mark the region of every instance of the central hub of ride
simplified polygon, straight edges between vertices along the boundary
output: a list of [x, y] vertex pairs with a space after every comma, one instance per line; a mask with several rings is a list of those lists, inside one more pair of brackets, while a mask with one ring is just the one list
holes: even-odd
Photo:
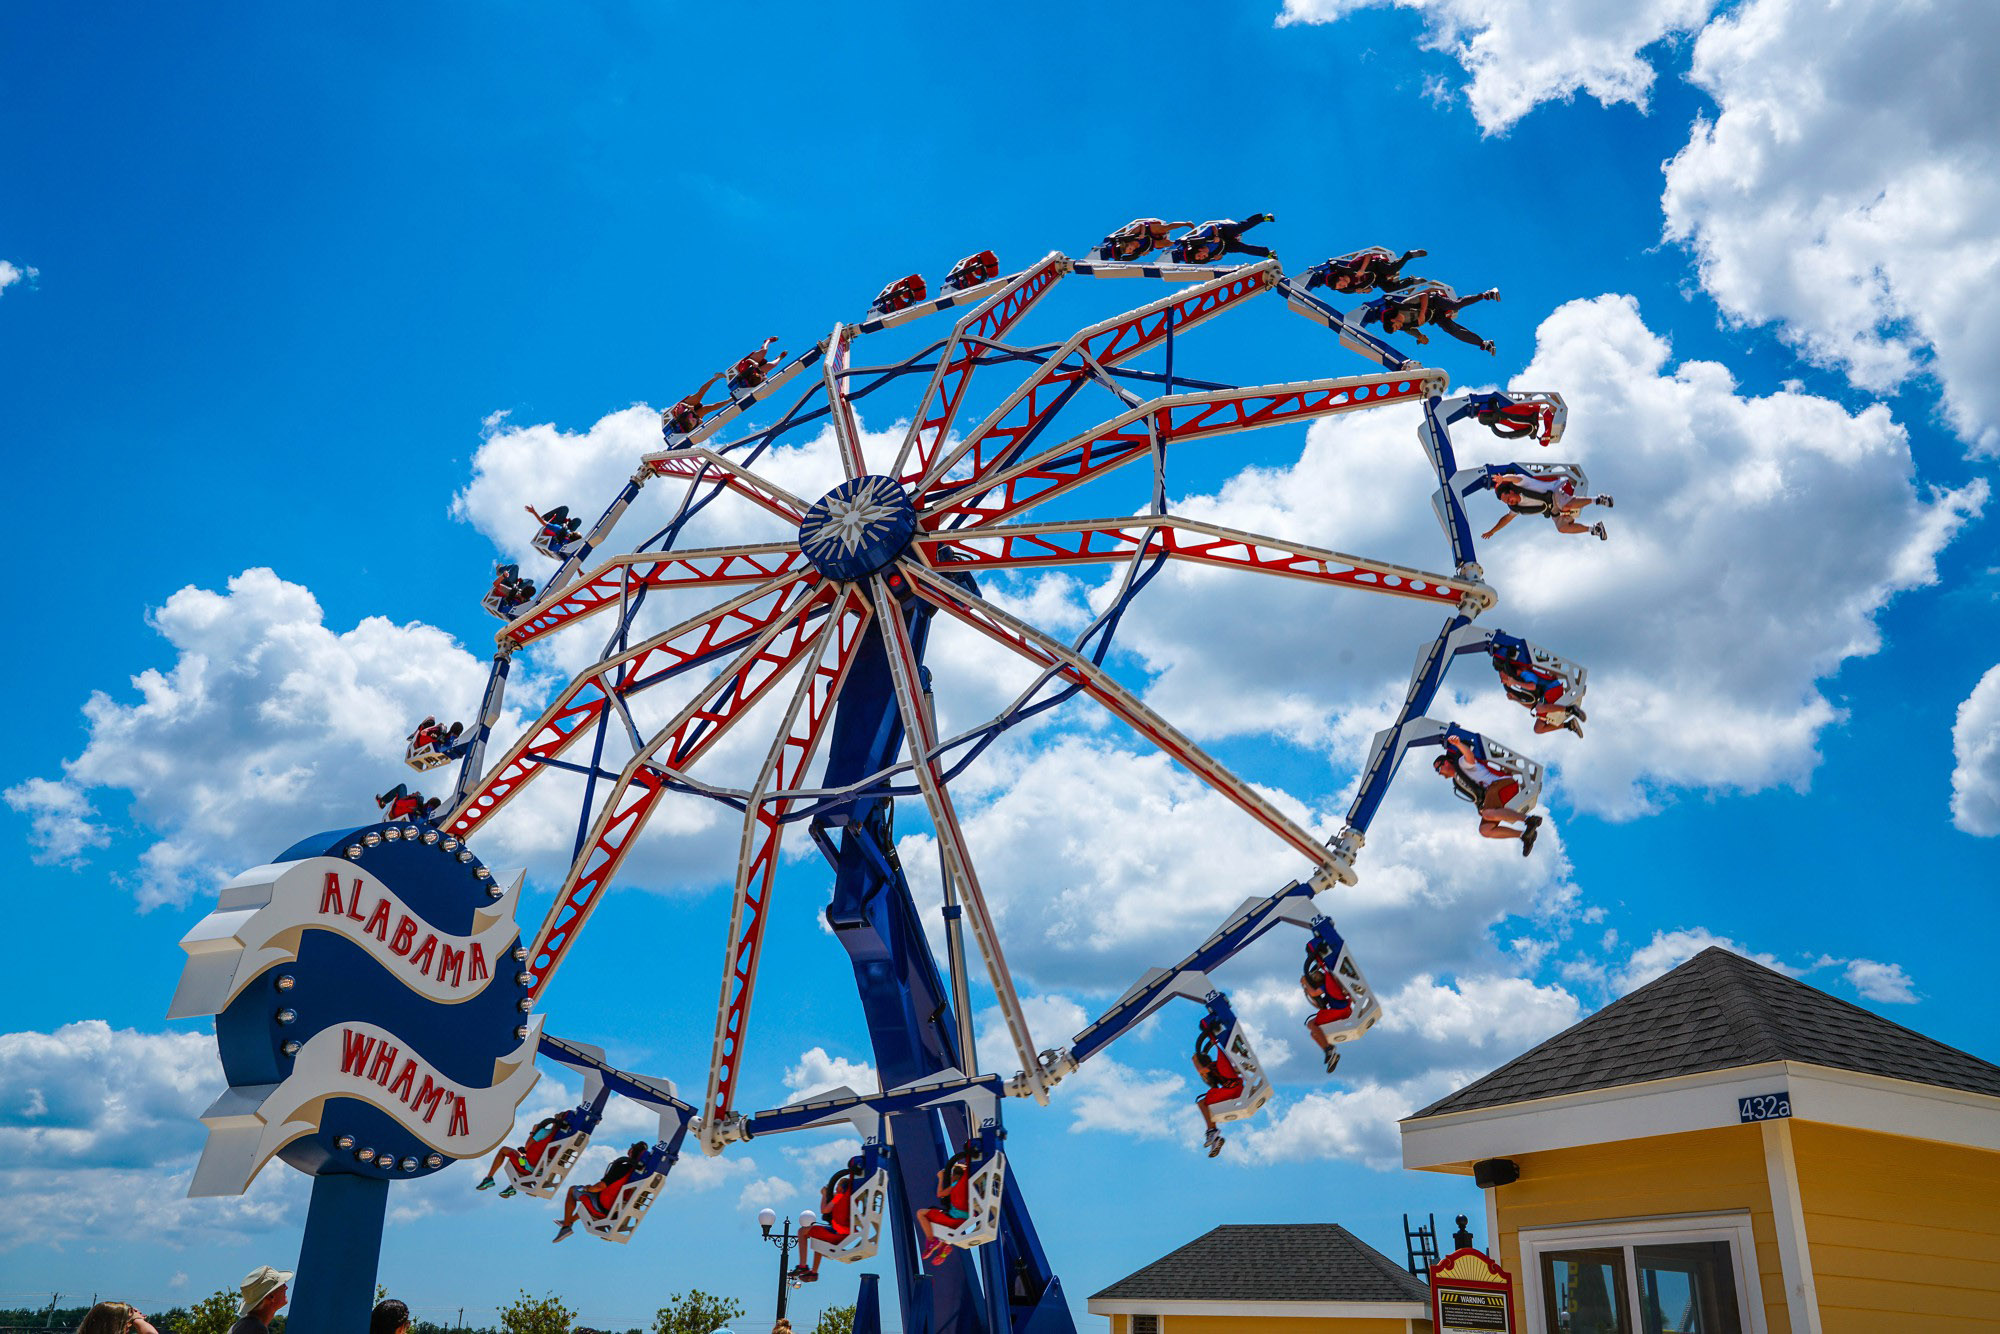
[[831, 579], [846, 581], [860, 580], [891, 565], [907, 549], [918, 528], [916, 509], [900, 484], [890, 476], [866, 475], [849, 480], [832, 490], [809, 508], [799, 530], [800, 549], [818, 570]]

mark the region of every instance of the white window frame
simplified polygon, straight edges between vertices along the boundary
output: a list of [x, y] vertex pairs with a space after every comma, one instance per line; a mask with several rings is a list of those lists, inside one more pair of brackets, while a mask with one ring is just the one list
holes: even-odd
[[1641, 1298], [1632, 1250], [1636, 1246], [1724, 1241], [1731, 1244], [1739, 1313], [1746, 1334], [1767, 1334], [1751, 1216], [1748, 1209], [1709, 1214], [1660, 1216], [1605, 1220], [1519, 1230], [1523, 1299], [1538, 1334], [1546, 1326], [1546, 1309], [1542, 1284], [1542, 1257], [1545, 1252], [1590, 1248], [1614, 1248], [1624, 1250], [1628, 1304], [1634, 1320], [1639, 1320]]

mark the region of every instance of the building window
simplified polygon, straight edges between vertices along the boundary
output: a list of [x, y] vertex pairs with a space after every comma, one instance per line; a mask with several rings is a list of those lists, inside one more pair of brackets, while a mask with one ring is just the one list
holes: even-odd
[[1520, 1236], [1531, 1326], [1548, 1334], [1764, 1334], [1761, 1304], [1756, 1301], [1756, 1266], [1748, 1217], [1744, 1214], [1687, 1218], [1642, 1219], [1523, 1230]]
[[1155, 1314], [1136, 1314], [1131, 1317], [1130, 1334], [1160, 1334], [1160, 1317]]

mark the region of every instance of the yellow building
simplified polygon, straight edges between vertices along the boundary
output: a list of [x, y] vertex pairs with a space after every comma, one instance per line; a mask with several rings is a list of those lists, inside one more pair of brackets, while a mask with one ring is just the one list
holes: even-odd
[[2000, 1330], [2000, 1068], [1740, 957], [1714, 948], [1401, 1123], [1405, 1166], [1474, 1176], [1486, 1195], [1488, 1247], [1514, 1278], [1520, 1334], [1930, 1334]]
[[1090, 1297], [1087, 1310], [1110, 1318], [1112, 1334], [1430, 1334], [1428, 1288], [1392, 1261], [1335, 1224], [1222, 1225]]

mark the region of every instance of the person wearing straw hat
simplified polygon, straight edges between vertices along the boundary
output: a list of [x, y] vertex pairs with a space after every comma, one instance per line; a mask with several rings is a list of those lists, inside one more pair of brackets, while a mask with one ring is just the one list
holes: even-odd
[[258, 1267], [245, 1277], [240, 1287], [241, 1299], [237, 1319], [228, 1334], [268, 1334], [269, 1328], [277, 1313], [288, 1301], [288, 1285], [293, 1275], [291, 1271], [282, 1271], [267, 1265]]

